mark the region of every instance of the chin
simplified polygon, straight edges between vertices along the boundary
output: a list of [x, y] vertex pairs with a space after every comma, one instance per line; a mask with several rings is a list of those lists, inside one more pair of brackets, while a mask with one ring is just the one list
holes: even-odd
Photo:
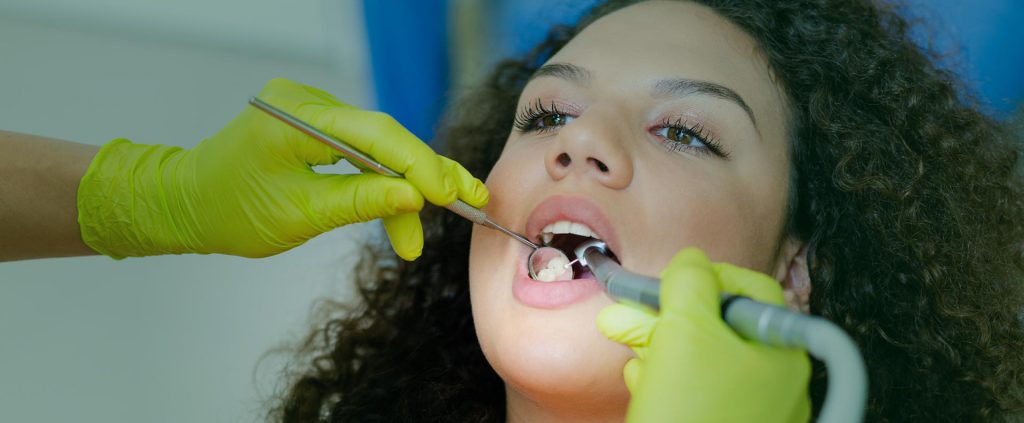
[[474, 310], [474, 318], [477, 322], [478, 337], [487, 360], [503, 380], [510, 394], [517, 394], [537, 403], [572, 403], [591, 408], [626, 407], [629, 397], [622, 375], [623, 366], [634, 355], [628, 347], [609, 340], [598, 332], [595, 322], [596, 315], [604, 307], [612, 303], [607, 297], [599, 296], [569, 307], [553, 310], [537, 309], [514, 304], [509, 309], [510, 313], [490, 313], [497, 310]]
[[532, 319], [527, 319], [526, 328], [530, 333], [503, 339], [492, 363], [507, 385], [530, 397], [541, 396], [568, 397], [585, 396], [589, 398], [600, 392], [605, 399], [618, 396], [628, 400], [628, 394], [623, 380], [622, 371], [624, 365], [633, 355], [627, 347], [604, 338], [593, 325], [595, 310], [586, 320], [589, 326], [575, 325], [570, 323], [573, 319], [566, 319], [556, 323], [549, 321], [530, 325]]

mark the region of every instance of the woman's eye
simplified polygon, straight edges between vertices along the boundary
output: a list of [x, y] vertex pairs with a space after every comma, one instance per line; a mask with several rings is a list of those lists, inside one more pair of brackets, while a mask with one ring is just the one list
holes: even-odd
[[574, 119], [573, 117], [565, 114], [557, 113], [550, 113], [536, 118], [531, 126], [531, 129], [538, 130], [546, 130], [567, 124]]
[[661, 128], [656, 134], [661, 137], [674, 142], [682, 144], [689, 147], [703, 148], [707, 148], [706, 143], [696, 135], [692, 133], [689, 129], [671, 126]]
[[663, 140], [663, 144], [672, 152], [688, 152], [702, 155], [707, 154], [724, 159], [728, 159], [729, 155], [715, 139], [700, 125], [692, 126], [688, 126], [679, 121], [673, 122], [666, 120], [653, 134]]
[[572, 114], [565, 112], [554, 101], [547, 105], [538, 99], [517, 112], [514, 121], [514, 128], [524, 133], [533, 132], [542, 133], [553, 130], [571, 122], [576, 118]]

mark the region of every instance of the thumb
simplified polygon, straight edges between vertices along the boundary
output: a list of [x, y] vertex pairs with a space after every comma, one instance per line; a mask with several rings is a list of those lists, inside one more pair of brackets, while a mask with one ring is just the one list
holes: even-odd
[[631, 358], [626, 364], [623, 369], [624, 380], [628, 390], [630, 391], [631, 395], [636, 395], [636, 390], [641, 376], [642, 366], [642, 360], [637, 358]]
[[309, 188], [306, 193], [309, 199], [311, 212], [321, 226], [320, 230], [325, 231], [348, 224], [372, 220], [420, 210], [424, 203], [422, 195], [409, 183], [403, 179], [371, 174], [353, 174], [351, 175], [322, 175], [313, 183], [307, 184]]
[[725, 263], [715, 263], [713, 267], [715, 272], [718, 276], [724, 291], [739, 295], [746, 296], [761, 302], [778, 305], [785, 305], [785, 297], [780, 283], [769, 276], [759, 272]]
[[662, 282], [660, 296], [662, 316], [675, 315], [694, 322], [717, 321], [720, 313], [720, 284], [709, 259], [702, 250], [695, 248], [687, 248], [676, 254], [661, 274]]
[[613, 304], [602, 309], [598, 315], [596, 321], [599, 331], [610, 340], [627, 345], [633, 348], [644, 347], [649, 343], [650, 337], [658, 317], [648, 311], [622, 304]]

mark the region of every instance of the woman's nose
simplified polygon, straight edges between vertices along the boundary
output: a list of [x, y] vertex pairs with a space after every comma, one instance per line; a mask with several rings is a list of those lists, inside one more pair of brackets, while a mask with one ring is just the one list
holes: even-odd
[[610, 188], [621, 189], [630, 185], [633, 175], [633, 164], [628, 149], [623, 143], [628, 137], [621, 128], [625, 127], [614, 120], [603, 120], [592, 112], [575, 119], [560, 129], [554, 142], [545, 154], [545, 167], [550, 176], [557, 181], [573, 175], [585, 179], [592, 179]]

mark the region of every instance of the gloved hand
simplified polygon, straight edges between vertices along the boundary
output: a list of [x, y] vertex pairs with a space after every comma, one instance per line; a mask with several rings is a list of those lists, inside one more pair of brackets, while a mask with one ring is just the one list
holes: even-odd
[[702, 250], [691, 248], [679, 252], [661, 274], [662, 285], [660, 289], [661, 309], [659, 314], [622, 304], [606, 307], [597, 318], [598, 329], [607, 337], [630, 346], [637, 355], [624, 368], [625, 381], [632, 395], [626, 420], [631, 423], [650, 422], [806, 422], [810, 417], [810, 403], [807, 391], [810, 372], [810, 361], [803, 351], [769, 347], [744, 340], [732, 331], [721, 318], [719, 295], [721, 291], [747, 296], [758, 301], [775, 304], [783, 304], [783, 293], [777, 282], [764, 274], [726, 264], [712, 264]]
[[488, 202], [487, 188], [455, 162], [438, 155], [390, 117], [380, 112], [364, 111], [342, 103], [328, 93], [284, 79], [270, 80], [258, 97], [357, 148], [406, 177], [402, 179], [372, 174], [331, 175], [314, 173], [311, 166], [333, 164], [344, 158], [341, 153], [249, 106], [220, 131], [191, 150], [157, 145], [139, 145], [118, 139], [102, 147], [81, 181], [78, 193], [79, 221], [85, 243], [95, 250], [112, 257], [191, 253], [218, 253], [260, 258], [286, 251], [319, 234], [346, 224], [382, 218], [394, 250], [407, 261], [419, 257], [424, 242], [418, 213], [426, 200], [444, 206], [460, 198], [477, 208]]

